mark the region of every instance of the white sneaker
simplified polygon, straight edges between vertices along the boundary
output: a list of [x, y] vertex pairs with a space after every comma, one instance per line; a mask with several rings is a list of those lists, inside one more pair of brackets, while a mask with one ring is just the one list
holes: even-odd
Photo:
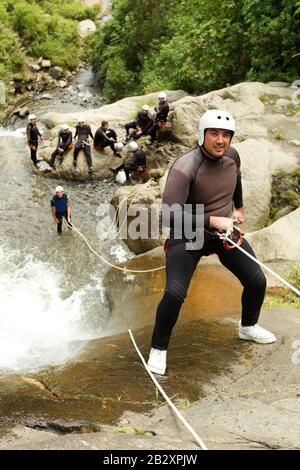
[[151, 349], [149, 359], [147, 364], [151, 372], [158, 374], [163, 375], [165, 374], [167, 363], [166, 365], [167, 350], [160, 350], [152, 348]]
[[264, 344], [272, 343], [276, 341], [276, 338], [274, 334], [256, 324], [252, 326], [243, 326], [239, 323], [238, 334], [240, 339], [253, 341], [257, 343]]

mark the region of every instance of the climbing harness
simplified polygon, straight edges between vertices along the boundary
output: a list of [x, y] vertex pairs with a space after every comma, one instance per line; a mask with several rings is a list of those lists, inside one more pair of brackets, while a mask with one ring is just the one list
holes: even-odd
[[152, 373], [148, 367], [143, 356], [140, 351], [136, 343], [132, 333], [130, 329], [127, 330], [134, 346], [141, 360], [141, 361], [154, 384], [166, 401], [167, 403], [175, 413], [176, 415], [186, 428], [193, 436], [195, 440], [202, 450], [208, 450], [206, 446], [201, 438], [195, 431], [192, 427], [186, 420], [171, 400], [165, 392]]

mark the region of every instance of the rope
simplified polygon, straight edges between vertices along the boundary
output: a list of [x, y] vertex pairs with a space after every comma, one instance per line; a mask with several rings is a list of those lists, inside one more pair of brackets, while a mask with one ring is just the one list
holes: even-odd
[[192, 427], [186, 420], [171, 400], [160, 385], [148, 367], [136, 343], [132, 333], [130, 329], [127, 329], [133, 344], [146, 370], [152, 380], [157, 388], [160, 392], [168, 404], [175, 413], [176, 415], [186, 428], [193, 436], [195, 440], [202, 450], [208, 450], [205, 444]]
[[284, 284], [290, 289], [297, 295], [300, 297], [300, 291], [279, 275], [270, 268], [264, 264], [256, 258], [250, 254], [240, 246], [230, 239], [227, 234], [218, 234], [219, 238], [226, 241], [230, 243], [237, 248], [247, 256], [263, 268], [270, 273]]
[[72, 230], [76, 232], [84, 241], [92, 253], [93, 253], [105, 264], [120, 271], [122, 271], [128, 273], [148, 273], [160, 270], [165, 268], [165, 266], [161, 266], [156, 268], [145, 270], [136, 270], [118, 266], [112, 263], [111, 263], [103, 257], [103, 256], [96, 252], [89, 242], [79, 230], [72, 222], [71, 225]]

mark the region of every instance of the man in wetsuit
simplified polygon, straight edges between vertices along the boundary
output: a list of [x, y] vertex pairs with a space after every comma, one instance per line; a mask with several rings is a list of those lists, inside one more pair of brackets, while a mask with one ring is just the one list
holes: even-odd
[[[126, 140], [132, 138], [136, 140], [143, 136], [147, 134], [147, 132], [153, 124], [153, 120], [150, 114], [150, 107], [146, 104], [142, 106], [142, 110], [138, 112], [135, 119], [125, 124], [126, 134]], [[129, 131], [131, 128], [136, 130], [129, 135]]]
[[146, 166], [146, 157], [145, 153], [138, 145], [134, 140], [129, 143], [129, 148], [133, 153], [133, 158], [116, 168], [109, 168], [116, 175], [120, 170], [124, 170], [126, 177], [126, 183], [129, 184], [130, 182], [130, 173], [135, 172], [143, 172]]
[[90, 126], [86, 124], [83, 118], [80, 118], [76, 127], [76, 131], [74, 137], [75, 139], [78, 138], [78, 139], [75, 145], [73, 165], [75, 169], [77, 165], [77, 159], [79, 151], [83, 150], [84, 154], [85, 154], [89, 170], [89, 174], [93, 172], [91, 153], [91, 147], [89, 141], [89, 136], [94, 139]]
[[167, 121], [168, 116], [169, 112], [169, 104], [167, 100], [167, 97], [165, 92], [160, 92], [158, 95], [159, 104], [153, 108], [156, 112], [155, 118], [154, 116], [153, 121], [153, 125], [148, 129], [147, 133], [150, 137], [150, 143], [147, 145], [151, 145], [156, 142], [157, 138], [158, 130], [163, 127], [164, 127]]
[[42, 141], [44, 139], [43, 138], [37, 126], [37, 119], [35, 115], [33, 114], [29, 114], [28, 119], [29, 122], [26, 129], [27, 139], [28, 146], [30, 147], [31, 159], [34, 165], [38, 164], [37, 163], [37, 150], [39, 141], [39, 137]]
[[63, 124], [58, 134], [58, 140], [57, 147], [51, 155], [50, 166], [54, 167], [56, 156], [58, 155], [60, 156], [61, 164], [63, 160], [63, 153], [72, 148], [73, 148], [72, 141], [72, 133], [69, 129], [69, 127], [67, 124]]
[[55, 194], [51, 200], [51, 211], [54, 221], [57, 225], [57, 230], [58, 234], [62, 234], [62, 222], [64, 216], [70, 228], [71, 226], [71, 204], [66, 193], [65, 194], [62, 186], [57, 186], [55, 190]]
[[100, 150], [101, 150], [109, 146], [112, 150], [115, 156], [121, 157], [121, 156], [118, 151], [118, 148], [117, 135], [115, 130], [109, 127], [109, 123], [106, 121], [102, 121], [101, 125], [97, 130], [95, 134], [94, 145], [95, 149]]
[[[214, 253], [219, 257], [220, 262], [238, 278], [243, 286], [241, 321], [238, 328], [238, 338], [264, 344], [276, 341], [275, 335], [257, 325], [264, 298], [266, 286], [266, 279], [260, 267], [237, 248], [228, 250], [215, 232], [233, 231], [233, 224], [244, 223], [244, 216], [240, 167], [240, 159], [237, 151], [230, 145], [235, 129], [234, 119], [228, 112], [219, 110], [209, 110], [201, 117], [199, 127], [200, 133], [198, 146], [182, 155], [175, 161], [170, 169], [163, 196], [163, 223], [170, 227], [170, 235], [166, 242], [166, 265], [167, 281], [164, 294], [158, 306], [148, 366], [152, 372], [164, 375], [166, 368], [167, 351], [171, 334], [186, 296], [191, 279], [201, 257]], [[204, 243], [196, 248], [182, 235], [177, 237], [174, 223], [180, 216], [184, 216], [187, 209], [186, 203], [193, 207], [192, 216], [192, 223], [196, 223], [195, 216], [196, 206], [202, 204], [204, 208]], [[169, 208], [174, 204], [178, 204], [168, 220], [164, 217], [164, 207]], [[255, 257], [253, 250], [244, 238], [241, 247]]]

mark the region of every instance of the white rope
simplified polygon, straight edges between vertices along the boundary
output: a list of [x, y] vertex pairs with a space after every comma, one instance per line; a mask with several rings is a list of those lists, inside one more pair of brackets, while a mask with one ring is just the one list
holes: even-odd
[[130, 269], [125, 267], [121, 267], [112, 263], [111, 263], [98, 253], [97, 253], [86, 238], [73, 223], [71, 223], [71, 227], [84, 241], [88, 247], [91, 251], [93, 253], [105, 264], [111, 267], [124, 272], [129, 273], [148, 273], [160, 270], [165, 268], [165, 266], [166, 265], [155, 268], [146, 270], [138, 270]]
[[226, 241], [231, 243], [231, 244], [237, 248], [247, 256], [263, 268], [270, 273], [284, 284], [295, 293], [296, 293], [296, 295], [300, 296], [300, 291], [279, 275], [270, 268], [264, 264], [256, 258], [250, 254], [240, 246], [230, 239], [227, 234], [223, 235], [219, 233], [219, 238]]
[[156, 379], [148, 367], [136, 343], [132, 333], [130, 329], [128, 329], [129, 334], [133, 344], [146, 370], [152, 380], [157, 388], [160, 392], [168, 404], [182, 423], [193, 436], [195, 440], [202, 450], [208, 450], [205, 444], [192, 427], [186, 420], [165, 392]]

